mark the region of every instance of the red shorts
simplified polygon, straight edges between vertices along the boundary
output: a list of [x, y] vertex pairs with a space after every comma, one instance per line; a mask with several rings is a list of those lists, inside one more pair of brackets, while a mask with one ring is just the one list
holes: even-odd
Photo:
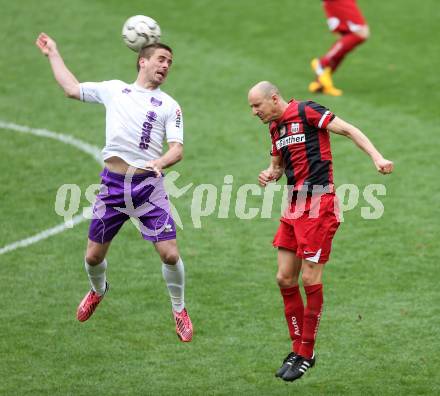
[[335, 194], [325, 194], [318, 196], [309, 196], [305, 199], [294, 199], [289, 212], [286, 212], [280, 220], [280, 225], [273, 241], [273, 246], [287, 249], [295, 252], [296, 256], [317, 263], [323, 264], [329, 260], [331, 249], [332, 240], [340, 224], [339, 217], [338, 201]]
[[332, 32], [346, 33], [351, 32], [356, 32], [362, 27], [367, 25], [366, 21], [357, 5], [355, 0], [324, 0], [323, 5], [327, 17], [327, 21], [329, 28]]

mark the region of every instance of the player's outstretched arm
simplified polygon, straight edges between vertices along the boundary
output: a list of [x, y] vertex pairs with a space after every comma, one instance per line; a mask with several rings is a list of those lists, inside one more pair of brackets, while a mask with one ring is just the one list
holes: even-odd
[[176, 142], [168, 143], [169, 147], [168, 151], [161, 157], [155, 160], [149, 161], [147, 162], [146, 167], [151, 169], [155, 172], [157, 177], [160, 177], [162, 170], [171, 166], [183, 159], [183, 144]]
[[48, 57], [54, 76], [57, 82], [61, 87], [69, 98], [80, 99], [80, 93], [79, 82], [66, 66], [62, 58], [57, 49], [55, 41], [45, 33], [40, 33], [36, 41], [36, 45], [44, 55]]
[[269, 182], [278, 180], [282, 175], [284, 171], [282, 164], [282, 160], [281, 156], [271, 156], [271, 162], [268, 168], [260, 172], [258, 177], [258, 181], [260, 186], [265, 187]]
[[371, 157], [377, 170], [383, 174], [388, 174], [392, 172], [394, 165], [392, 161], [385, 159], [363, 132], [354, 126], [343, 120], [340, 118], [336, 117], [328, 124], [327, 129], [331, 132], [349, 137], [359, 147]]

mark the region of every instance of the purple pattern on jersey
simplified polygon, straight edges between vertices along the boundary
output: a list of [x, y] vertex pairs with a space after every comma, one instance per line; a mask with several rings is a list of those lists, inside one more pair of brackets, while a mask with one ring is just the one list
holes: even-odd
[[153, 97], [151, 97], [150, 101], [153, 106], [158, 107], [162, 105], [162, 101]]
[[132, 91], [128, 88], [124, 88], [122, 91], [122, 93], [126, 93], [127, 94], [131, 92]]
[[148, 111], [146, 115], [147, 119], [149, 122], [153, 122], [157, 120], [157, 113], [156, 113], [153, 111]]
[[148, 111], [146, 115], [146, 121], [143, 123], [142, 128], [141, 142], [139, 144], [139, 148], [143, 149], [144, 150], [148, 149], [150, 141], [151, 132], [153, 127], [153, 123], [157, 120], [157, 115], [156, 113], [152, 111]]

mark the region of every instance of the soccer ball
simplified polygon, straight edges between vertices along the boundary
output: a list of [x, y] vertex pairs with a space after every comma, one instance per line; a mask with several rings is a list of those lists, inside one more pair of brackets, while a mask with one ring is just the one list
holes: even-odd
[[147, 16], [139, 15], [130, 17], [124, 24], [122, 31], [122, 38], [127, 46], [134, 51], [139, 52], [144, 47], [155, 43], [159, 41], [161, 34], [161, 30], [159, 24], [153, 19]]

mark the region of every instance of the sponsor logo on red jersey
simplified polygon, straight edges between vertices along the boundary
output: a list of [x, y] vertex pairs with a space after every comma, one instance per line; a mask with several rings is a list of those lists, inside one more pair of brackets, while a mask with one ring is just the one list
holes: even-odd
[[276, 142], [276, 146], [278, 150], [282, 148], [283, 147], [288, 146], [293, 144], [304, 143], [305, 141], [305, 134], [298, 134], [294, 135], [288, 136], [287, 137], [280, 139]]
[[298, 133], [300, 130], [300, 124], [298, 123], [292, 123], [291, 126], [291, 132], [294, 133]]

